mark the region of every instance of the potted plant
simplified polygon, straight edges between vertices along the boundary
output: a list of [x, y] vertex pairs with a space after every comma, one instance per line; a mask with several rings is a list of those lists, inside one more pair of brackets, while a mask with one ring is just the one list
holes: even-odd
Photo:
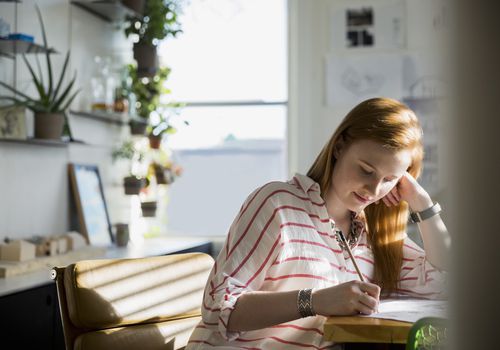
[[125, 194], [130, 195], [138, 195], [142, 189], [146, 187], [146, 179], [135, 175], [130, 175], [124, 178], [124, 190]]
[[142, 216], [145, 217], [154, 217], [156, 214], [157, 205], [157, 201], [143, 201], [145, 202], [141, 202], [141, 206]]
[[160, 95], [170, 93], [170, 90], [165, 87], [164, 84], [168, 77], [171, 70], [167, 67], [160, 68], [152, 78], [140, 78], [137, 73], [137, 65], [128, 65], [129, 75], [132, 81], [129, 92], [132, 92], [135, 96], [136, 102], [134, 107], [139, 118], [130, 120], [131, 133], [134, 135], [146, 135], [150, 114], [158, 109], [160, 105]]
[[147, 183], [146, 178], [134, 174], [133, 167], [133, 162], [136, 161], [140, 162], [144, 159], [144, 154], [136, 149], [132, 141], [129, 140], [124, 142], [121, 146], [113, 150], [112, 155], [112, 159], [114, 163], [119, 159], [124, 159], [129, 161], [129, 175], [124, 177], [123, 182], [125, 194], [130, 195], [135, 195], [139, 194], [142, 189], [146, 187]]
[[150, 173], [153, 173], [156, 179], [156, 183], [159, 185], [169, 185], [173, 183], [177, 177], [182, 176], [183, 168], [179, 165], [173, 162], [165, 155], [160, 155], [159, 159], [151, 163], [150, 167], [151, 169]]
[[0, 82], [1, 86], [14, 93], [14, 96], [0, 96], [0, 99], [9, 101], [14, 105], [23, 106], [33, 111], [35, 123], [34, 134], [35, 138], [60, 140], [64, 128], [71, 141], [71, 135], [66, 111], [71, 103], [77, 95], [79, 91], [71, 92], [76, 79], [76, 73], [68, 84], [63, 84], [64, 78], [68, 64], [70, 55], [69, 51], [67, 52], [61, 73], [58, 79], [54, 79], [50, 54], [51, 49], [48, 46], [45, 29], [40, 9], [36, 6], [37, 13], [41, 28], [45, 53], [47, 69], [47, 79], [46, 82], [40, 70], [36, 73], [24, 54], [23, 59], [28, 69], [38, 93], [38, 98], [33, 98], [13, 87], [3, 82]]
[[[180, 109], [183, 105], [180, 103], [173, 103], [173, 102], [159, 108], [154, 115], [151, 121], [152, 124], [149, 129], [149, 135], [148, 135], [150, 147], [152, 149], [159, 149], [164, 135], [167, 134], [172, 134], [176, 133], [177, 129], [170, 123], [170, 119], [174, 116], [179, 115]], [[188, 122], [183, 121], [187, 126]]]
[[168, 36], [175, 36], [182, 31], [181, 26], [178, 20], [178, 14], [181, 10], [183, 0], [148, 0], [144, 8], [143, 17], [131, 17], [127, 18], [127, 26], [124, 31], [127, 37], [133, 34], [138, 40], [134, 45], [134, 57], [138, 64], [138, 73], [140, 77], [148, 76], [151, 77], [155, 75], [158, 68], [157, 45]]
[[157, 185], [171, 184], [174, 181], [171, 170], [160, 164], [155, 162], [152, 165], [156, 180]]

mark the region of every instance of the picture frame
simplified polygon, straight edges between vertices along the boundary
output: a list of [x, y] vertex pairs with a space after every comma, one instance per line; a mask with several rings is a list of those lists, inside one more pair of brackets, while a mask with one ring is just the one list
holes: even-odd
[[112, 226], [110, 222], [105, 198], [101, 179], [97, 165], [90, 165], [69, 163], [68, 170], [71, 188], [78, 218], [80, 232], [87, 240], [90, 245], [99, 246], [109, 246], [113, 243]]
[[12, 106], [8, 107], [0, 107], [0, 138], [7, 139], [19, 139], [24, 140], [28, 137], [27, 133], [26, 122], [26, 110], [24, 107], [16, 106]]

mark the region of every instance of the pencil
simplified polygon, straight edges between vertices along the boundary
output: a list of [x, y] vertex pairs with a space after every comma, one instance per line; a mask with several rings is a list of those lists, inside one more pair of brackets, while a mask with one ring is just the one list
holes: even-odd
[[356, 270], [361, 281], [364, 282], [364, 278], [358, 266], [350, 248], [348, 243], [343, 234], [342, 231], [338, 231], [339, 235], [340, 235], [341, 239], [345, 245], [349, 255]]

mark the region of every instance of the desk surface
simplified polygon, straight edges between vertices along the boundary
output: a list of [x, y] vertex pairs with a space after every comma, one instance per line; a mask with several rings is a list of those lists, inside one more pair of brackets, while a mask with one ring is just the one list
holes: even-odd
[[405, 344], [411, 327], [412, 323], [390, 320], [356, 316], [338, 316], [328, 318], [324, 325], [324, 335], [325, 339], [343, 343], [394, 343]]
[[[130, 243], [125, 247], [118, 247], [114, 246], [107, 249], [105, 255], [99, 258], [136, 258], [140, 257], [165, 255], [198, 247], [212, 242], [208, 239], [195, 237], [163, 237], [147, 239], [141, 244], [134, 244]], [[54, 282], [50, 278], [50, 271], [53, 266], [47, 266], [46, 268], [32, 272], [5, 278], [0, 278], [0, 297], [14, 293], [49, 284]]]

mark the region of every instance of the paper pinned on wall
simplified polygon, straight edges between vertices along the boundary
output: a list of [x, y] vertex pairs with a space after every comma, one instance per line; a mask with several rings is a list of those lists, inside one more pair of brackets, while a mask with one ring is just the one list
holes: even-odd
[[403, 96], [410, 98], [431, 98], [445, 96], [449, 88], [446, 82], [445, 72], [446, 72], [444, 59], [439, 52], [434, 52], [418, 53], [414, 52], [403, 55], [403, 78]]
[[421, 185], [427, 190], [431, 196], [439, 195], [440, 191], [444, 189], [440, 176], [440, 169], [439, 165], [440, 159], [439, 155], [440, 149], [440, 131], [441, 117], [443, 113], [441, 103], [444, 102], [437, 98], [404, 98], [403, 102], [414, 111], [418, 118], [423, 131], [424, 155], [423, 171], [421, 176], [418, 180]]
[[326, 101], [328, 106], [335, 107], [348, 105], [352, 106], [368, 98], [383, 96], [399, 99], [403, 91], [402, 84], [402, 60], [400, 55], [394, 54], [372, 53], [348, 55], [331, 54], [326, 56]]

